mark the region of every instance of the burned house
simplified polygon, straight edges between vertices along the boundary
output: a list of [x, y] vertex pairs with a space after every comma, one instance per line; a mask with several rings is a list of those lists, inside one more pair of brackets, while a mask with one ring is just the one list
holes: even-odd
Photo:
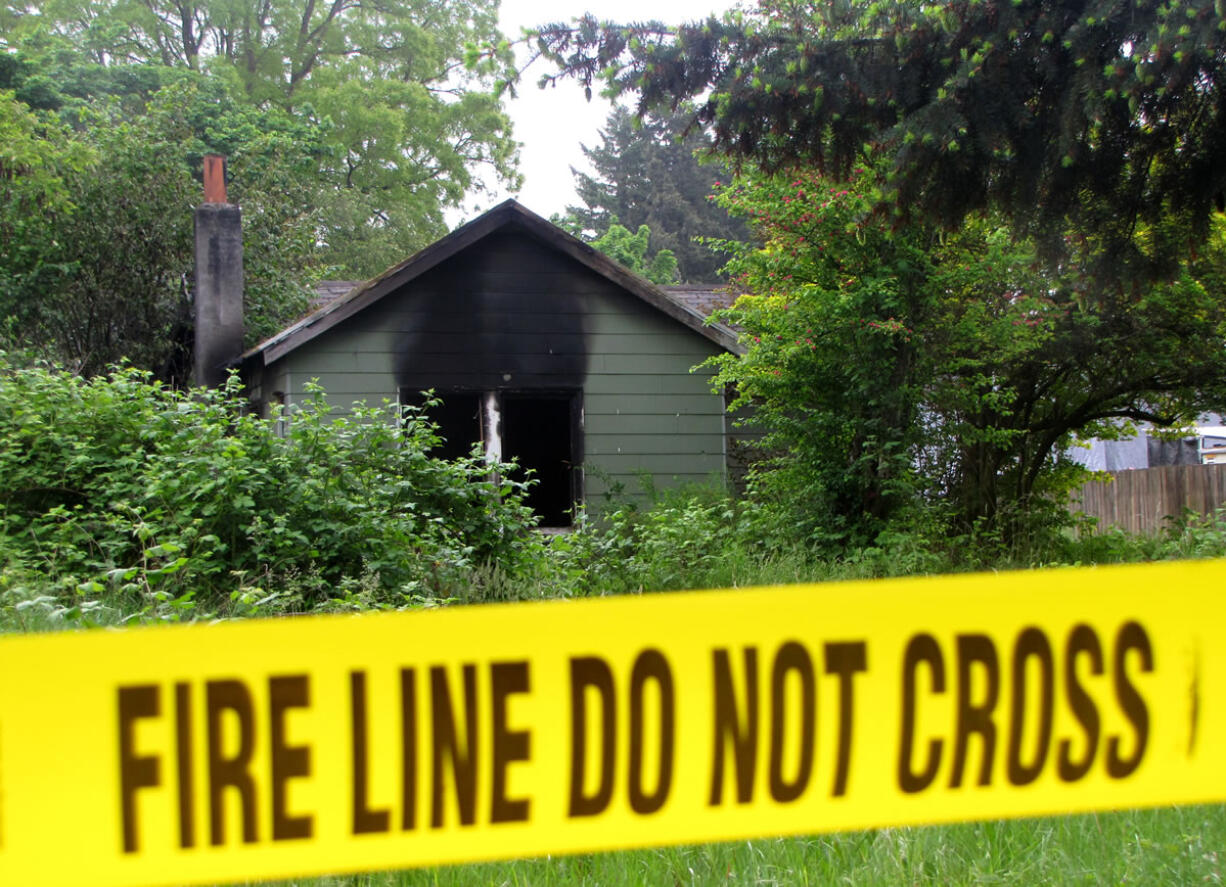
[[362, 283], [242, 356], [242, 372], [256, 404], [300, 402], [314, 379], [339, 409], [356, 401], [421, 404], [423, 390], [432, 390], [443, 402], [431, 411], [452, 453], [466, 452], [479, 440], [488, 455], [532, 469], [539, 482], [530, 501], [546, 526], [566, 526], [578, 503], [598, 511], [608, 490], [639, 491], [644, 475], [656, 486], [727, 476], [730, 425], [722, 394], [711, 392], [710, 369], [692, 370], [708, 357], [737, 348], [735, 334], [724, 326], [706, 324], [692, 293], [671, 294], [652, 285], [515, 202], [507, 201], [375, 278]]

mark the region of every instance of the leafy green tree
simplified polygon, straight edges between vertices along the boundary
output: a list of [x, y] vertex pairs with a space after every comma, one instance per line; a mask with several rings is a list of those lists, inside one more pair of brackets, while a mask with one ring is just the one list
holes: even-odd
[[[1093, 238], [1093, 249], [1078, 252], [1103, 287], [1171, 277], [1188, 256], [1188, 245], [1205, 241], [1226, 189], [1226, 38], [1220, 6], [1211, 0], [1161, 3], [1019, 0], [1007, 3], [886, 1], [864, 4], [764, 0], [753, 14], [736, 12], [673, 29], [654, 24], [626, 27], [582, 19], [576, 24], [542, 29], [540, 46], [587, 87], [604, 77], [616, 92], [637, 91], [640, 111], [673, 108], [686, 101], [699, 102], [697, 118], [709, 127], [717, 151], [773, 170], [798, 165], [843, 178], [868, 152], [888, 156], [889, 168], [873, 201], [876, 209], [951, 225], [986, 207], [1004, 212], [1019, 235], [1030, 235], [1053, 267], [1069, 256], [1069, 232]], [[1151, 228], [1149, 240], [1134, 236], [1141, 227]]]
[[[78, 372], [91, 373], [123, 358], [167, 372], [177, 327], [188, 328], [190, 305], [185, 283], [191, 268], [190, 230], [178, 218], [190, 209], [191, 179], [179, 158], [182, 129], [157, 132], [112, 121], [93, 130], [96, 140], [86, 142], [49, 119], [41, 126], [40, 150], [46, 155], [55, 153], [57, 144], [71, 147], [85, 162], [69, 164], [56, 177], [65, 199], [50, 201], [42, 210], [20, 199], [13, 208], [11, 248], [0, 259], [0, 308], [4, 313], [7, 339], [35, 354], [58, 360]], [[14, 170], [14, 197], [37, 187], [41, 171], [28, 167]], [[34, 116], [15, 100], [8, 107], [29, 120]]]
[[95, 157], [89, 147], [73, 140], [68, 129], [56, 121], [39, 118], [10, 91], [0, 90], [0, 324], [0, 337], [12, 339], [14, 330], [24, 327], [36, 309], [38, 294], [55, 288], [72, 269], [71, 263], [54, 258], [56, 222], [74, 211], [71, 188], [72, 176], [90, 165]]
[[[230, 101], [218, 82], [193, 75], [172, 77], [135, 111], [141, 91], [86, 100], [55, 91], [40, 93], [74, 128], [62, 125], [46, 110], [39, 117], [14, 99], [5, 106], [27, 139], [11, 134], [12, 152], [38, 149], [44, 159], [14, 165], [4, 215], [10, 234], [0, 258], [0, 311], [9, 343], [89, 375], [124, 359], [169, 381], [186, 382], [190, 365], [191, 325], [192, 211], [201, 194], [195, 179], [204, 152], [221, 150], [231, 156], [232, 194], [245, 208], [246, 334], [252, 343], [301, 315], [308, 303], [308, 282], [320, 272], [315, 238], [319, 222], [311, 206], [311, 180], [322, 149], [319, 130], [272, 109], [264, 111]], [[48, 180], [56, 187], [34, 199], [27, 194]], [[55, 161], [63, 153], [77, 162]]]
[[762, 246], [731, 245], [733, 281], [745, 294], [722, 317], [742, 329], [747, 353], [718, 358], [718, 384], [732, 384], [768, 431], [767, 450], [778, 455], [758, 473], [759, 491], [788, 504], [787, 521], [820, 541], [868, 544], [885, 528], [920, 509], [956, 534], [985, 533], [1016, 540], [1060, 514], [1077, 468], [1058, 457], [1075, 436], [1110, 435], [1119, 422], [1179, 423], [1222, 401], [1226, 386], [1220, 358], [1226, 326], [1226, 290], [1220, 289], [1222, 227], [1199, 260], [1185, 266], [1173, 282], [1150, 286], [1136, 298], [1101, 297], [1076, 264], [1058, 273], [1045, 271], [1030, 245], [999, 224], [976, 217], [953, 235], [920, 225], [895, 226], [870, 214], [880, 177], [869, 168], [856, 168], [852, 182], [838, 184], [814, 174], [749, 174], [721, 193], [721, 203], [751, 220]]
[[659, 285], [666, 285], [676, 282], [678, 265], [677, 260], [670, 250], [661, 249], [648, 259], [648, 252], [651, 235], [648, 226], [642, 224], [634, 234], [619, 223], [617, 217], [613, 215], [606, 233], [592, 242], [593, 246], [630, 270]]
[[70, 180], [77, 209], [58, 223], [56, 254], [73, 268], [52, 290], [31, 296], [37, 303], [37, 314], [26, 334], [57, 344], [55, 356], [76, 372], [94, 374], [123, 359], [172, 379], [185, 379], [190, 365], [191, 313], [190, 286], [194, 250], [189, 216], [198, 191], [182, 159], [181, 146], [189, 131], [173, 118], [150, 117], [131, 122], [101, 118], [88, 130], [99, 160]]
[[714, 162], [700, 163], [700, 156], [709, 147], [700, 130], [684, 133], [691, 116], [679, 111], [663, 119], [649, 117], [639, 121], [625, 107], [617, 106], [611, 113], [602, 132], [602, 143], [594, 148], [582, 147], [595, 175], [573, 170], [578, 195], [584, 206], [568, 206], [565, 222], [585, 236], [596, 237], [608, 232], [614, 216], [631, 230], [645, 224], [651, 230], [651, 250], [669, 249], [676, 257], [681, 282], [709, 283], [720, 279], [721, 258], [695, 238], [740, 239], [748, 235], [746, 227], [710, 199], [715, 183], [732, 175], [723, 165]]
[[[5, 38], [15, 46], [31, 40], [67, 43], [82, 53], [77, 63], [61, 66], [79, 74], [97, 70], [104, 84], [124, 76], [137, 79], [152, 66], [208, 74], [233, 86], [233, 94], [257, 109], [278, 108], [290, 115], [328, 124], [328, 152], [321, 157], [316, 197], [326, 261], [350, 276], [373, 275], [444, 233], [443, 211], [490, 178], [516, 183], [516, 146], [494, 85], [511, 59], [496, 26], [496, 7], [471, 0], [398, 0], [371, 5], [343, 0], [318, 5], [312, 0], [161, 2], [53, 0], [17, 15]], [[491, 48], [484, 56], [475, 51], [477, 45]]]
[[129, 65], [116, 63], [103, 65], [91, 60], [80, 47], [67, 38], [50, 34], [41, 28], [32, 29], [14, 27], [0, 32], [0, 44], [6, 51], [0, 58], [0, 88], [12, 89], [19, 100], [36, 110], [61, 112], [64, 119], [72, 119], [72, 108], [90, 105], [103, 99], [118, 103], [130, 115], [139, 115], [155, 92], [173, 81], [192, 77], [192, 72], [181, 72], [156, 64]]

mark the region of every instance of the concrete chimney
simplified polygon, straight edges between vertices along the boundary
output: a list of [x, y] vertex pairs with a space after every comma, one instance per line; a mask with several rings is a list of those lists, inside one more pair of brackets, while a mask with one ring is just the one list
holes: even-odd
[[243, 261], [241, 212], [239, 206], [227, 203], [224, 157], [208, 154], [204, 160], [204, 202], [195, 210], [195, 322], [194, 381], [196, 385], [214, 387], [224, 382], [228, 366], [242, 353], [243, 325]]

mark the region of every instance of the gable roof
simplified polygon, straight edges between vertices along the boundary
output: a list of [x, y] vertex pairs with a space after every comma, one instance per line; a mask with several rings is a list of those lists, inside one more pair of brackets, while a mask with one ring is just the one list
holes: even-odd
[[387, 296], [436, 266], [497, 231], [509, 227], [524, 232], [576, 261], [726, 350], [738, 353], [742, 350], [733, 331], [723, 324], [707, 324], [703, 313], [630, 271], [582, 241], [528, 210], [513, 199], [509, 199], [374, 278], [358, 284], [347, 292], [243, 354], [242, 362], [255, 361], [268, 365]]

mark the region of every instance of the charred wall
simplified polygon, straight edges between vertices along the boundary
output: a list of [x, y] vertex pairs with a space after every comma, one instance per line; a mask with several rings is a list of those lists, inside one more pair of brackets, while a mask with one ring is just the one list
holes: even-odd
[[592, 287], [595, 275], [525, 235], [508, 230], [493, 235], [410, 283], [413, 293], [399, 322], [396, 362], [397, 386], [413, 390], [576, 390], [582, 388], [588, 367], [589, 340], [583, 302], [576, 294]]

